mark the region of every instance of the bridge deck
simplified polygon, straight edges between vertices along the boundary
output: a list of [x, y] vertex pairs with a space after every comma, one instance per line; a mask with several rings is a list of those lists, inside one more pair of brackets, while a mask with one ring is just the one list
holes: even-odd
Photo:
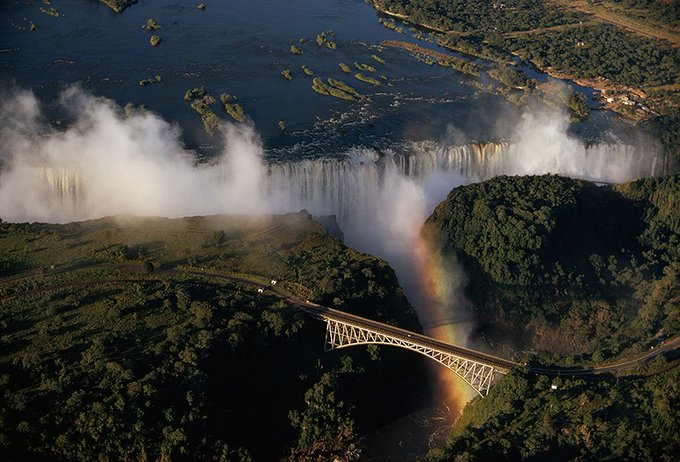
[[350, 314], [306, 301], [301, 306], [307, 313], [324, 320], [330, 319], [386, 335], [417, 345], [457, 356], [491, 366], [500, 371], [506, 371], [521, 364], [499, 357], [443, 342], [430, 337], [387, 324]]

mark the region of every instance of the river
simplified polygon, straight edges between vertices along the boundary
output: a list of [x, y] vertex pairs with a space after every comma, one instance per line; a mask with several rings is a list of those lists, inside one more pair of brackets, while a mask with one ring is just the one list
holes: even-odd
[[[0, 7], [2, 22], [0, 64], [0, 82], [33, 90], [45, 104], [55, 100], [65, 87], [76, 83], [89, 93], [110, 98], [122, 106], [129, 103], [146, 107], [182, 128], [184, 142], [205, 157], [219, 151], [220, 138], [206, 135], [199, 116], [182, 99], [187, 89], [204, 86], [216, 97], [223, 92], [236, 95], [265, 142], [269, 158], [283, 161], [337, 155], [356, 145], [385, 146], [400, 139], [440, 141], [453, 126], [466, 140], [495, 141], [511, 136], [511, 130], [498, 119], [516, 118], [519, 111], [500, 97], [484, 93], [469, 84], [475, 79], [443, 67], [424, 65], [402, 50], [378, 47], [382, 40], [401, 40], [440, 50], [437, 45], [415, 39], [408, 30], [402, 34], [381, 26], [373, 6], [361, 0], [268, 0], [211, 2], [206, 10], [197, 10], [195, 1], [142, 0], [118, 15], [96, 0], [54, 0], [50, 6], [62, 14], [56, 18], [39, 10], [48, 7], [38, 0], [7, 0]], [[311, 90], [311, 78], [301, 71], [303, 64], [320, 77], [341, 79], [371, 97], [361, 102], [348, 102], [317, 94]], [[608, 114], [597, 111], [585, 122], [571, 127], [574, 132], [589, 139], [619, 140], [627, 135], [627, 127]], [[375, 76], [386, 76], [378, 88], [340, 71], [338, 63], [366, 63], [376, 68]], [[152, 33], [162, 37], [161, 45], [152, 48], [148, 42], [152, 32], [142, 29], [148, 18], [154, 18], [162, 28]], [[315, 40], [318, 33], [331, 30], [338, 48], [318, 47]], [[160, 76], [162, 83], [140, 87], [139, 80]], [[305, 50], [300, 57], [289, 52], [292, 44]], [[288, 68], [294, 77], [290, 82], [279, 74]], [[278, 120], [285, 120], [287, 128], [283, 136], [278, 128]], [[54, 111], [53, 120], [67, 119], [67, 115]], [[373, 53], [385, 59], [384, 65], [372, 60]], [[228, 115], [218, 109], [218, 116], [228, 119]], [[38, 27], [31, 33], [29, 20]]]

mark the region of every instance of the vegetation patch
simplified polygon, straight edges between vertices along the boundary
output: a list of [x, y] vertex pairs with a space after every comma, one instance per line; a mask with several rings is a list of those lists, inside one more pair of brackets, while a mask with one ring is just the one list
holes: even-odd
[[355, 78], [364, 82], [371, 84], [375, 86], [379, 86], [381, 85], [380, 81], [374, 78], [360, 73], [358, 73], [354, 74]]
[[112, 9], [115, 13], [121, 13], [128, 7], [132, 5], [137, 3], [138, 0], [98, 0], [105, 4]]
[[501, 65], [493, 67], [486, 72], [492, 78], [511, 88], [520, 89], [530, 88], [535, 86], [535, 82], [530, 79], [525, 73], [516, 69], [512, 66], [506, 65]]
[[437, 62], [440, 66], [452, 68], [464, 74], [475, 76], [480, 76], [479, 66], [471, 61], [466, 59], [456, 57], [449, 54], [439, 52], [422, 47], [418, 45], [406, 42], [389, 40], [391, 41], [382, 41], [380, 45], [403, 49], [408, 51], [419, 60], [429, 65], [433, 65]]
[[479, 66], [476, 64], [468, 60], [454, 57], [450, 57], [446, 59], [441, 59], [437, 60], [437, 64], [443, 67], [451, 68], [465, 74], [477, 77], [480, 75]]
[[355, 62], [354, 65], [357, 70], [369, 72], [375, 72], [376, 68], [367, 64], [364, 64]]
[[187, 91], [184, 96], [184, 100], [190, 103], [191, 107], [200, 115], [205, 129], [209, 135], [213, 136], [219, 126], [220, 118], [216, 115], [211, 106], [216, 102], [215, 98], [210, 95], [206, 89], [202, 86]]
[[501, 46], [501, 40], [500, 36], [493, 36], [489, 42], [481, 39], [475, 35], [459, 35], [455, 34], [451, 35], [439, 34], [436, 37], [436, 43], [445, 48], [502, 64], [507, 64], [512, 62], [512, 54]]
[[392, 19], [390, 19], [380, 18], [379, 21], [383, 26], [398, 33], [404, 33], [404, 28], [396, 24], [396, 22]]
[[[324, 454], [324, 460], [346, 460], [363, 428], [373, 428], [410, 410], [389, 404], [422, 384], [425, 371], [419, 356], [393, 349], [372, 357], [361, 347], [330, 353], [323, 352], [324, 324], [305, 314], [272, 289], [259, 290], [247, 280], [266, 281], [276, 277], [280, 285], [305, 291], [308, 298], [323, 303], [338, 302], [349, 311], [417, 330], [417, 320], [387, 263], [347, 248], [304, 213], [258, 219], [225, 216], [174, 220], [155, 218], [117, 218], [59, 225], [1, 223], [0, 228], [0, 256], [28, 269], [0, 279], [0, 307], [2, 384], [0, 388], [0, 450], [6, 460], [177, 460], [186, 459], [214, 460], [217, 453], [226, 460], [304, 460], [310, 453]], [[225, 277], [239, 272], [241, 279]]]
[[240, 123], [244, 123], [247, 117], [243, 108], [240, 104], [237, 103], [238, 99], [236, 96], [231, 95], [224, 93], [220, 94], [220, 99], [223, 105], [228, 114], [236, 121]]
[[335, 33], [331, 30], [325, 31], [317, 35], [316, 39], [316, 43], [320, 46], [325, 46], [330, 49], [336, 49], [337, 45], [331, 38], [335, 38]]
[[333, 79], [328, 79], [328, 84], [323, 81], [322, 79], [317, 77], [313, 79], [312, 88], [317, 93], [327, 96], [333, 96], [340, 99], [352, 101], [361, 98], [361, 95], [348, 85]]
[[204, 86], [200, 86], [202, 87], [197, 87], [186, 91], [183, 99], [187, 102], [191, 102], [194, 99], [202, 97], [206, 95], [207, 95], [207, 91]]
[[154, 78], [144, 79], [139, 81], [139, 85], [141, 86], [145, 86], [150, 84], [159, 83], [163, 80], [162, 79], [160, 75], [156, 75]]
[[146, 23], [146, 24], [142, 26], [142, 28], [148, 31], [159, 30], [161, 29], [161, 26], [157, 23], [155, 19], [151, 18], [149, 18]]
[[57, 9], [53, 8], [47, 8], [41, 7], [40, 6], [39, 11], [45, 14], [55, 17], [59, 17], [62, 15]]
[[363, 97], [356, 89], [345, 83], [339, 80], [334, 79], [330, 77], [327, 81], [330, 86], [340, 90], [344, 92], [354, 96], [359, 99]]
[[515, 370], [495, 384], [485, 399], [476, 399], [468, 405], [454, 427], [452, 436], [444, 447], [431, 450], [429, 460], [439, 462], [459, 460], [478, 461], [503, 459], [508, 460], [606, 460], [654, 460], [673, 461], [680, 448], [680, 444], [672, 429], [677, 418], [677, 409], [674, 404], [677, 394], [677, 384], [680, 379], [680, 367], [657, 375], [636, 379], [620, 379], [612, 377], [600, 377], [596, 380], [567, 379], [528, 375]]
[[384, 59], [374, 54], [371, 57], [376, 61], [379, 63], [384, 65], [385, 63]]
[[[550, 4], [533, 0], [514, 0], [510, 3], [496, 3], [483, 0], [375, 0], [373, 3], [376, 8], [396, 15], [413, 23], [441, 32], [471, 33], [481, 31], [495, 31], [499, 33], [522, 31], [555, 26], [577, 22], [585, 16], [556, 7]], [[391, 29], [397, 27], [394, 19], [381, 19], [380, 23]]]

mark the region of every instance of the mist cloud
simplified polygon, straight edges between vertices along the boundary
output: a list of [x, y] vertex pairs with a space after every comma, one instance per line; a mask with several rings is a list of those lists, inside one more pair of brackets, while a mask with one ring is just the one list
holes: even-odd
[[602, 182], [618, 183], [649, 176], [664, 175], [664, 161], [662, 153], [649, 142], [639, 146], [603, 143], [588, 145], [583, 141], [569, 134], [570, 119], [567, 113], [553, 110], [537, 109], [523, 113], [514, 128], [510, 144], [497, 168], [496, 174], [523, 175], [533, 175], [549, 173]]
[[178, 130], [155, 114], [142, 110], [131, 111], [127, 114], [109, 100], [88, 95], [75, 86], [62, 93], [60, 101], [75, 121], [62, 131], [52, 128], [42, 120], [38, 102], [31, 92], [22, 91], [6, 98], [0, 117], [1, 126], [0, 161], [0, 217], [12, 221], [42, 221], [61, 222], [119, 214], [151, 215], [172, 217], [216, 213], [264, 213], [266, 203], [261, 192], [263, 150], [259, 138], [252, 127], [225, 123], [221, 129], [225, 139], [225, 149], [215, 162], [198, 165], [194, 153], [184, 148], [179, 138]]

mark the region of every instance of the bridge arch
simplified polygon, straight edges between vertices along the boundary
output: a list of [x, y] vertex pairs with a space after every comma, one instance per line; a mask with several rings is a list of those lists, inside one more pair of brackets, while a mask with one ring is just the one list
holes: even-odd
[[504, 374], [508, 371], [493, 365], [473, 360], [440, 348], [425, 344], [417, 339], [415, 334], [397, 334], [382, 332], [349, 322], [326, 318], [325, 351], [359, 345], [368, 345], [373, 344], [394, 346], [416, 352], [429, 358], [445, 366], [461, 378], [483, 398], [487, 395], [497, 373]]

